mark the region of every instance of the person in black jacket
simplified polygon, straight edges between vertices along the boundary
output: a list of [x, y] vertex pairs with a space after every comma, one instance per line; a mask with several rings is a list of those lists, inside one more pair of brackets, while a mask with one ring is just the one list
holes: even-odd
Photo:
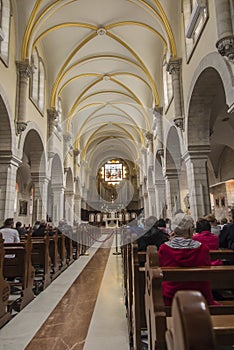
[[147, 218], [145, 222], [145, 226], [143, 231], [143, 235], [137, 239], [138, 245], [138, 250], [141, 251], [146, 251], [147, 246], [150, 245], [154, 245], [159, 249], [160, 245], [164, 243], [169, 240], [169, 236], [157, 227], [157, 221], [156, 217], [152, 216], [151, 216]]

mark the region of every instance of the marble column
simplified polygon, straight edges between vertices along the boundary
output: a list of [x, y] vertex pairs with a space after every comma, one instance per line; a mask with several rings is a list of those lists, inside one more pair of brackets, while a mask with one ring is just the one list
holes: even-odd
[[34, 188], [33, 209], [32, 220], [33, 224], [36, 220], [46, 220], [47, 216], [47, 200], [48, 186], [49, 180], [44, 174], [36, 173], [32, 173], [31, 175], [33, 182]]
[[231, 6], [231, 0], [215, 0], [216, 16], [217, 20], [217, 24], [218, 40], [216, 44], [219, 53], [223, 56], [224, 56], [233, 63], [234, 61], [234, 37], [232, 19], [233, 8], [231, 9], [232, 4]]
[[28, 81], [31, 74], [31, 67], [28, 60], [24, 60], [26, 61], [17, 61], [16, 63], [18, 76], [17, 85], [17, 106], [16, 111], [17, 129], [17, 133], [20, 134], [26, 129], [27, 125], [27, 117], [26, 106], [28, 98]]
[[48, 128], [48, 156], [49, 158], [53, 158], [55, 154], [54, 137], [54, 131], [55, 131], [58, 124], [58, 113], [56, 109], [54, 108], [47, 110]]
[[177, 169], [167, 169], [165, 177], [166, 193], [167, 209], [167, 213], [169, 218], [173, 217], [175, 213], [178, 209], [181, 209], [180, 195], [179, 176]]
[[175, 125], [181, 129], [185, 128], [184, 127], [184, 114], [183, 95], [182, 86], [181, 71], [182, 59], [180, 58], [171, 58], [168, 63], [167, 66], [167, 70], [172, 76], [172, 80], [174, 99], [174, 121]]
[[196, 220], [200, 217], [209, 214], [211, 209], [210, 204], [210, 197], [208, 179], [207, 165], [208, 157], [207, 153], [198, 152], [190, 153], [188, 152], [183, 155], [183, 158], [186, 164], [187, 170], [188, 183], [189, 195], [190, 208], [192, 217]]
[[60, 219], [61, 220], [64, 216], [64, 188], [62, 185], [58, 184], [54, 184], [51, 186], [52, 192], [52, 196], [53, 200], [52, 207], [52, 216], [53, 214], [52, 220], [54, 225], [57, 226]]
[[2, 223], [5, 219], [10, 217], [14, 217], [14, 208], [16, 192], [16, 177], [18, 168], [21, 162], [18, 158], [10, 156], [9, 157], [5, 156], [0, 156], [0, 222]]

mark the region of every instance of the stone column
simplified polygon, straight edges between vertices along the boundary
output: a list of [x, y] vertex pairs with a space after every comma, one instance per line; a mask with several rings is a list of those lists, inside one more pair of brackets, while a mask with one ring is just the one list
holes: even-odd
[[148, 131], [145, 135], [147, 142], [147, 167], [149, 167], [153, 166], [153, 134], [149, 132]]
[[74, 200], [74, 220], [79, 223], [81, 222], [81, 199], [80, 195], [76, 194], [75, 193]]
[[36, 173], [32, 173], [31, 176], [33, 181], [34, 187], [33, 209], [32, 221], [33, 223], [37, 220], [46, 220], [47, 214], [47, 199], [48, 187], [49, 179], [45, 177], [45, 175], [44, 174]]
[[18, 76], [17, 85], [17, 106], [16, 110], [17, 130], [17, 134], [20, 134], [26, 129], [27, 125], [27, 117], [26, 106], [28, 98], [28, 81], [31, 74], [31, 68], [28, 60], [24, 60], [26, 61], [17, 61], [16, 63]]
[[68, 223], [68, 224], [73, 225], [74, 217], [74, 192], [70, 191], [65, 191], [65, 217]]
[[74, 181], [76, 181], [78, 175], [77, 172], [78, 157], [80, 153], [81, 152], [77, 149], [74, 149], [73, 152], [74, 168]]
[[148, 192], [146, 193], [144, 193], [144, 211], [145, 217], [146, 219], [149, 215], [149, 203]]
[[16, 192], [16, 176], [18, 168], [21, 162], [18, 158], [10, 156], [6, 156], [0, 155], [0, 219], [1, 225], [5, 219], [10, 217], [14, 217], [14, 208]]
[[208, 181], [207, 164], [208, 158], [207, 153], [199, 152], [187, 152], [182, 156], [185, 161], [187, 169], [189, 196], [191, 214], [194, 220], [205, 215], [209, 214], [211, 209], [210, 204], [210, 197]]
[[231, 4], [230, 0], [215, 0], [216, 16], [217, 20], [217, 24], [218, 40], [216, 44], [218, 51], [221, 55], [226, 57], [232, 62], [234, 62], [234, 42], [233, 27], [231, 15], [233, 10], [233, 8], [231, 12]]
[[52, 196], [53, 200], [52, 207], [52, 216], [53, 214], [52, 220], [54, 225], [57, 226], [60, 219], [61, 220], [64, 216], [64, 188], [62, 185], [58, 184], [54, 184], [51, 186], [52, 192]]
[[175, 59], [170, 59], [168, 64], [167, 65], [167, 70], [172, 76], [172, 80], [174, 99], [174, 121], [175, 125], [181, 129], [183, 129], [184, 125], [184, 113], [183, 96], [182, 85], [181, 70], [182, 60], [181, 58], [177, 58]]
[[163, 210], [165, 206], [166, 202], [165, 195], [165, 181], [163, 180], [156, 180], [155, 183], [155, 190], [156, 208], [156, 215], [157, 219], [162, 218], [163, 216]]
[[53, 158], [55, 154], [54, 145], [54, 131], [55, 131], [58, 124], [58, 113], [56, 109], [54, 108], [47, 110], [48, 128], [48, 156], [49, 158]]
[[155, 132], [157, 136], [157, 141], [156, 152], [154, 153], [160, 153], [158, 154], [163, 155], [164, 151], [164, 146], [163, 127], [163, 108], [161, 107], [154, 107], [153, 113], [155, 120]]
[[165, 178], [166, 192], [167, 210], [168, 216], [169, 218], [173, 217], [176, 211], [181, 208], [180, 195], [179, 177], [178, 173], [176, 169], [168, 169], [166, 172]]
[[152, 188], [148, 188], [148, 215], [151, 216], [151, 215], [156, 216], [156, 207], [155, 192], [155, 188], [151, 187]]

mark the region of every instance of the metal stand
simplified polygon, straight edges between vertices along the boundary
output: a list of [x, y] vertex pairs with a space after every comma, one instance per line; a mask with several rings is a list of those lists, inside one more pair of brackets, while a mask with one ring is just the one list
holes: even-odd
[[116, 249], [114, 253], [112, 254], [115, 255], [121, 255], [121, 252], [118, 251], [118, 236], [117, 238], [118, 233], [117, 232], [117, 227], [116, 230], [115, 234], [116, 240]]

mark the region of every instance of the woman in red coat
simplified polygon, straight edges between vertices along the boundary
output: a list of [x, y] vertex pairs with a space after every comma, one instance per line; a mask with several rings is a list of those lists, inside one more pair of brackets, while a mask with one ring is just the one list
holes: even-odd
[[[211, 265], [209, 250], [207, 246], [191, 238], [193, 233], [193, 219], [189, 216], [179, 212], [172, 221], [172, 231], [173, 231], [171, 240], [161, 245], [159, 249], [159, 262], [161, 267], [186, 267], [207, 266]], [[174, 295], [177, 290], [199, 290], [206, 299], [209, 305], [215, 305], [219, 304], [213, 299], [210, 282], [206, 281], [202, 282], [173, 282], [167, 281], [162, 283], [162, 285], [164, 300], [166, 306], [171, 305]]]

